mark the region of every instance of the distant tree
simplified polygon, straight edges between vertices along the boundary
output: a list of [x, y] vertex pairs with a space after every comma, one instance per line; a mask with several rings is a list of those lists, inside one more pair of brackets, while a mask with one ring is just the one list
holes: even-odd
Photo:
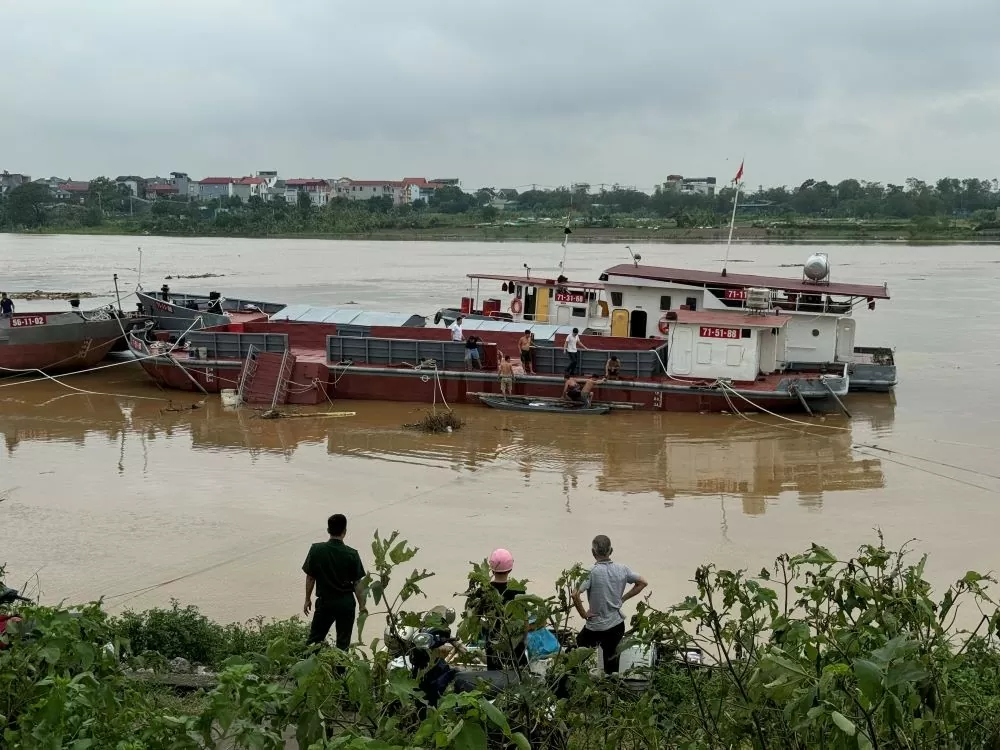
[[124, 200], [131, 193], [126, 186], [117, 184], [106, 177], [100, 176], [90, 181], [87, 194], [84, 203], [90, 208], [95, 208], [105, 215], [122, 210]]
[[260, 211], [265, 208], [266, 204], [261, 196], [256, 194], [250, 196], [247, 201], [247, 207], [255, 213]]
[[23, 184], [13, 189], [7, 194], [5, 202], [6, 223], [10, 226], [15, 227], [36, 228], [43, 225], [46, 216], [45, 207], [52, 202], [52, 195], [46, 185], [32, 182]]
[[387, 213], [393, 209], [393, 199], [386, 196], [371, 197], [363, 203], [369, 211], [380, 213]]
[[482, 220], [488, 222], [493, 222], [498, 218], [500, 211], [492, 205], [486, 205], [479, 209]]
[[222, 205], [227, 208], [234, 209], [239, 209], [243, 207], [243, 201], [241, 197], [236, 195], [234, 195], [222, 199]]
[[445, 186], [434, 191], [429, 200], [429, 207], [433, 210], [443, 213], [455, 214], [465, 212], [476, 206], [476, 197], [465, 192], [456, 186]]
[[300, 188], [297, 193], [296, 204], [297, 209], [301, 214], [306, 215], [311, 213], [313, 206], [310, 196], [306, 190]]

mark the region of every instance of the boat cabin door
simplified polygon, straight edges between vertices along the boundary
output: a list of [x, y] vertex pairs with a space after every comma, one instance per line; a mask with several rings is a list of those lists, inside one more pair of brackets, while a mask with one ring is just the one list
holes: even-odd
[[637, 309], [632, 311], [630, 318], [629, 331], [629, 336], [637, 338], [646, 338], [647, 322], [647, 313], [643, 310]]
[[611, 316], [611, 337], [627, 337], [629, 332], [629, 315], [628, 311], [622, 308], [617, 308], [612, 311]]

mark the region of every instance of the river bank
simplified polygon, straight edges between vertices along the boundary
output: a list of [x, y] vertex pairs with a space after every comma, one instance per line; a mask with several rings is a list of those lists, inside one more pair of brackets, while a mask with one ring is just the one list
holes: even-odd
[[[261, 233], [223, 230], [208, 224], [194, 225], [173, 231], [143, 229], [141, 225], [118, 222], [108, 222], [96, 227], [74, 226], [50, 226], [18, 233], [27, 235], [142, 236], [205, 238], [455, 242], [512, 242], [553, 243], [561, 241], [562, 229], [551, 225], [454, 225], [433, 227], [379, 228], [363, 231], [314, 231]], [[734, 243], [867, 245], [872, 244], [976, 244], [989, 245], [1000, 244], [1000, 233], [994, 230], [977, 230], [972, 224], [933, 228], [910, 222], [887, 223], [875, 222], [834, 228], [824, 223], [769, 227], [747, 225], [734, 227], [732, 239]], [[595, 244], [605, 243], [708, 244], [726, 243], [729, 228], [627, 227], [595, 227], [577, 226], [572, 229], [572, 243]]]

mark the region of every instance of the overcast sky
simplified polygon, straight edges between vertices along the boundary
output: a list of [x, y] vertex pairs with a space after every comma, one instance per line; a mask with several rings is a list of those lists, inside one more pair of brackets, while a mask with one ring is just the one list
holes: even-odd
[[466, 188], [618, 182], [647, 190], [673, 173], [730, 180], [745, 153], [747, 184], [798, 184], [805, 179], [903, 181], [906, 177], [997, 176], [1000, 111], [1000, 0], [713, 0], [496, 0], [210, 0], [143, 2], [111, 0], [0, 0], [4, 71], [0, 78], [0, 170], [83, 179], [103, 174], [227, 176], [277, 168], [283, 176], [397, 179], [404, 176], [461, 177]]

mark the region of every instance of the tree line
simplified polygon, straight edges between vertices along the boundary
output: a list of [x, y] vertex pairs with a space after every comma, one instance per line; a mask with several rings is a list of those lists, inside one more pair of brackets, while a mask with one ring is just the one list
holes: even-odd
[[[384, 196], [359, 202], [337, 197], [322, 207], [315, 206], [306, 192], [300, 192], [294, 202], [252, 196], [247, 202], [235, 197], [199, 201], [182, 196], [145, 201], [132, 197], [127, 188], [101, 176], [92, 181], [83, 199], [57, 200], [43, 183], [28, 183], [0, 195], [0, 228], [9, 231], [100, 226], [114, 222], [124, 231], [179, 233], [226, 233], [260, 235], [305, 232], [361, 233], [385, 229], [420, 229], [493, 223], [502, 218], [545, 217], [561, 220], [564, 216], [596, 226], [614, 226], [613, 217], [622, 216], [670, 220], [678, 227], [720, 224], [729, 220], [736, 188], [727, 185], [711, 195], [684, 193], [660, 186], [650, 193], [618, 186], [591, 192], [589, 186], [523, 191], [483, 188], [471, 193], [450, 185], [438, 190], [426, 201], [397, 205]], [[740, 195], [739, 219], [810, 217], [820, 219], [857, 220], [965, 219], [986, 226], [997, 226], [1000, 192], [997, 179], [943, 178], [931, 183], [913, 178], [900, 185], [848, 179], [835, 183], [810, 179], [797, 186], [743, 188]]]

